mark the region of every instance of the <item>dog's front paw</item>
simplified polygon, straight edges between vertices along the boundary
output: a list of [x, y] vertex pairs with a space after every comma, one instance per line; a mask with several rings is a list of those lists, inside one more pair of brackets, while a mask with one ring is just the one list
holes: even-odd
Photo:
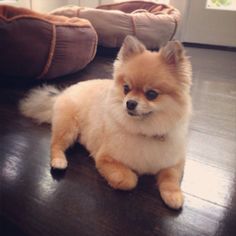
[[116, 189], [125, 190], [130, 190], [136, 187], [138, 179], [137, 175], [132, 171], [127, 169], [128, 170], [122, 171], [118, 170], [111, 173], [110, 174], [107, 179], [110, 186]]
[[162, 198], [166, 205], [173, 209], [179, 210], [177, 209], [179, 209], [183, 206], [184, 198], [183, 194], [182, 194], [181, 190], [162, 190], [160, 193]]
[[51, 161], [51, 167], [55, 169], [66, 169], [68, 164], [66, 159], [62, 158], [53, 158]]

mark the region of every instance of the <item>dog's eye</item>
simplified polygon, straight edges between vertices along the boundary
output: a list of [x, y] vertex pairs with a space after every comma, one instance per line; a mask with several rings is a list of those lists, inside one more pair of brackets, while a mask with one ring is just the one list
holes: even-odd
[[152, 90], [148, 90], [145, 94], [146, 98], [149, 100], [153, 100], [157, 98], [159, 94], [160, 93], [155, 92], [157, 91]]
[[126, 84], [123, 86], [124, 92], [125, 95], [129, 93], [130, 91], [130, 89], [128, 85]]

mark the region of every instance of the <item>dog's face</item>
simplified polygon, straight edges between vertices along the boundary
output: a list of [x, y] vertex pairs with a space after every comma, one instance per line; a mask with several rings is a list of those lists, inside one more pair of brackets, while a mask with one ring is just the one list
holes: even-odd
[[160, 120], [161, 117], [171, 121], [179, 119], [186, 111], [186, 104], [189, 103], [189, 90], [191, 82], [191, 67], [189, 62], [180, 43], [175, 41], [170, 42], [158, 52], [153, 52], [146, 50], [145, 46], [135, 38], [128, 36], [125, 40], [114, 65], [115, 92], [117, 98], [122, 104], [123, 112], [132, 119], [147, 120], [147, 118], [154, 120]]

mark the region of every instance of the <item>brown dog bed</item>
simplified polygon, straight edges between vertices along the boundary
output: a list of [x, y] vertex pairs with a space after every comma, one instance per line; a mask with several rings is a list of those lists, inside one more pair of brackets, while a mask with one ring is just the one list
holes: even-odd
[[95, 54], [97, 46], [97, 35], [94, 29], [88, 20], [77, 18], [71, 18], [60, 16], [56, 16], [45, 14], [40, 14], [27, 9], [3, 5], [0, 5], [0, 78], [22, 77], [27, 78], [49, 79], [73, 73], [85, 67], [93, 58]]
[[154, 2], [140, 1], [128, 1], [126, 2], [104, 5], [99, 5], [96, 9], [76, 6], [67, 6], [56, 9], [49, 13], [55, 15], [62, 15], [70, 17], [78, 17], [87, 19], [91, 22], [98, 34], [98, 44], [107, 47], [120, 47], [126, 35], [134, 35], [145, 44], [147, 48], [152, 49], [158, 48], [167, 43], [167, 41], [172, 39], [175, 33], [180, 16], [180, 12], [172, 6], [163, 4], [158, 4]]

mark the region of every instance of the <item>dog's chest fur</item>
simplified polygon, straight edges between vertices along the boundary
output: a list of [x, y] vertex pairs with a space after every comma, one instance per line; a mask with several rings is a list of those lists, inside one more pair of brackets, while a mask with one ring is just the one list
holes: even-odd
[[124, 164], [135, 171], [139, 174], [157, 174], [159, 170], [176, 165], [185, 157], [185, 147], [184, 138], [176, 131], [164, 137], [152, 136], [154, 137], [148, 137], [141, 135], [130, 134], [119, 127], [114, 127], [106, 132], [105, 129], [96, 124], [93, 129], [90, 125], [89, 130], [83, 130], [85, 131], [80, 140], [87, 148], [95, 159], [100, 157], [98, 153], [108, 155], [114, 159]]
[[[117, 132], [114, 136], [107, 145], [113, 158], [123, 163], [140, 174], [155, 174], [161, 169], [176, 165], [184, 156], [184, 146], [179, 139], [179, 141], [175, 141], [173, 137], [166, 136], [164, 141], [157, 137], [146, 137], [142, 135], [129, 135]], [[113, 142], [113, 138], [116, 139], [116, 146]]]

